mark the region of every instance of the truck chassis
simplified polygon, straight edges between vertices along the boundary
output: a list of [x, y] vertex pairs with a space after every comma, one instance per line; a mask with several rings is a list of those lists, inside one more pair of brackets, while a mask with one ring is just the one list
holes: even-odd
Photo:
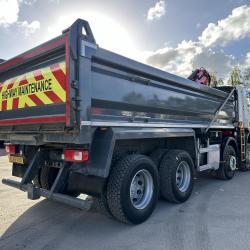
[[[220, 178], [226, 180], [232, 179], [237, 169], [248, 170], [249, 154], [249, 133], [248, 90], [244, 86], [215, 89], [199, 85], [189, 80], [152, 68], [100, 48], [96, 43], [88, 22], [78, 19], [71, 27], [64, 31], [61, 36], [22, 55], [0, 64], [0, 81], [4, 82], [3, 86], [9, 86], [7, 82], [12, 77], [29, 71], [44, 70], [42, 65], [65, 65], [66, 77], [60, 80], [65, 83], [65, 100], [47, 105], [11, 110], [1, 110], [0, 115], [0, 139], [5, 141], [6, 150], [13, 165], [12, 174], [23, 179], [19, 182], [3, 178], [2, 183], [17, 188], [28, 193], [28, 199], [38, 199], [42, 196], [57, 201], [82, 209], [89, 209], [95, 200], [106, 212], [122, 222], [136, 224], [143, 222], [150, 216], [156, 205], [159, 195], [165, 200], [175, 203], [185, 202], [191, 195], [194, 183], [195, 172], [212, 171]], [[82, 193], [95, 197], [84, 201], [76, 197]], [[9, 98], [6, 92], [1, 98]], [[57, 67], [53, 72], [58, 74], [59, 71]]]

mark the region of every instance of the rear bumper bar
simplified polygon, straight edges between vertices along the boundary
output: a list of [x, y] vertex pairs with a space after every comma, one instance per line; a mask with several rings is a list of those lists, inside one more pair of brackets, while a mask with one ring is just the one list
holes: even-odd
[[14, 180], [8, 179], [3, 179], [2, 182], [4, 184], [21, 190], [28, 193], [28, 198], [32, 200], [39, 199], [41, 196], [70, 206], [83, 210], [90, 210], [92, 204], [92, 200], [84, 200], [66, 195], [58, 193], [53, 193], [49, 190], [44, 189], [36, 187], [32, 184], [22, 184], [19, 182]]

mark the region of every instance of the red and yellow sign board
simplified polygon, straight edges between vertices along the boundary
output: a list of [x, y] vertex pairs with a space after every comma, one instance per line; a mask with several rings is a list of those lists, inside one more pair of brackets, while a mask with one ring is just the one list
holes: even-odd
[[60, 103], [66, 103], [66, 69], [65, 62], [61, 62], [41, 69], [30, 72], [24, 74], [11, 79], [9, 79], [0, 84], [0, 111], [11, 110], [37, 106]]

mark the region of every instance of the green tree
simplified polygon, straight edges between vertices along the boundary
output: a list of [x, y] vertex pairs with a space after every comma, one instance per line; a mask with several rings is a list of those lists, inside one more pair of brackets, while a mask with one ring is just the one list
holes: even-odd
[[217, 73], [215, 72], [211, 72], [213, 73], [210, 73], [211, 80], [210, 85], [211, 87], [215, 87], [216, 89], [216, 87], [223, 86], [224, 84], [224, 80], [222, 78], [218, 78]]
[[217, 77], [216, 72], [211, 72], [213, 73], [210, 73], [211, 80], [210, 83], [210, 87], [217, 87], [218, 85], [218, 81]]
[[219, 78], [218, 81], [218, 86], [223, 86], [224, 85], [224, 81], [223, 78]]
[[244, 74], [244, 79], [246, 83], [246, 84], [250, 85], [250, 67], [249, 67], [245, 69]]
[[239, 67], [237, 66], [235, 66], [232, 70], [230, 74], [229, 83], [230, 85], [235, 86], [242, 84], [243, 84], [243, 79], [241, 71]]

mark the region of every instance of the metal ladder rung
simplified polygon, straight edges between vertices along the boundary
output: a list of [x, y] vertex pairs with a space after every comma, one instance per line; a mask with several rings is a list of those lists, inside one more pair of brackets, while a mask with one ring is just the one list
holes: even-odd
[[240, 146], [241, 150], [241, 160], [244, 161], [246, 156], [245, 149], [246, 151], [245, 136], [245, 132], [243, 127], [241, 127], [240, 130], [240, 142], [241, 148]]

